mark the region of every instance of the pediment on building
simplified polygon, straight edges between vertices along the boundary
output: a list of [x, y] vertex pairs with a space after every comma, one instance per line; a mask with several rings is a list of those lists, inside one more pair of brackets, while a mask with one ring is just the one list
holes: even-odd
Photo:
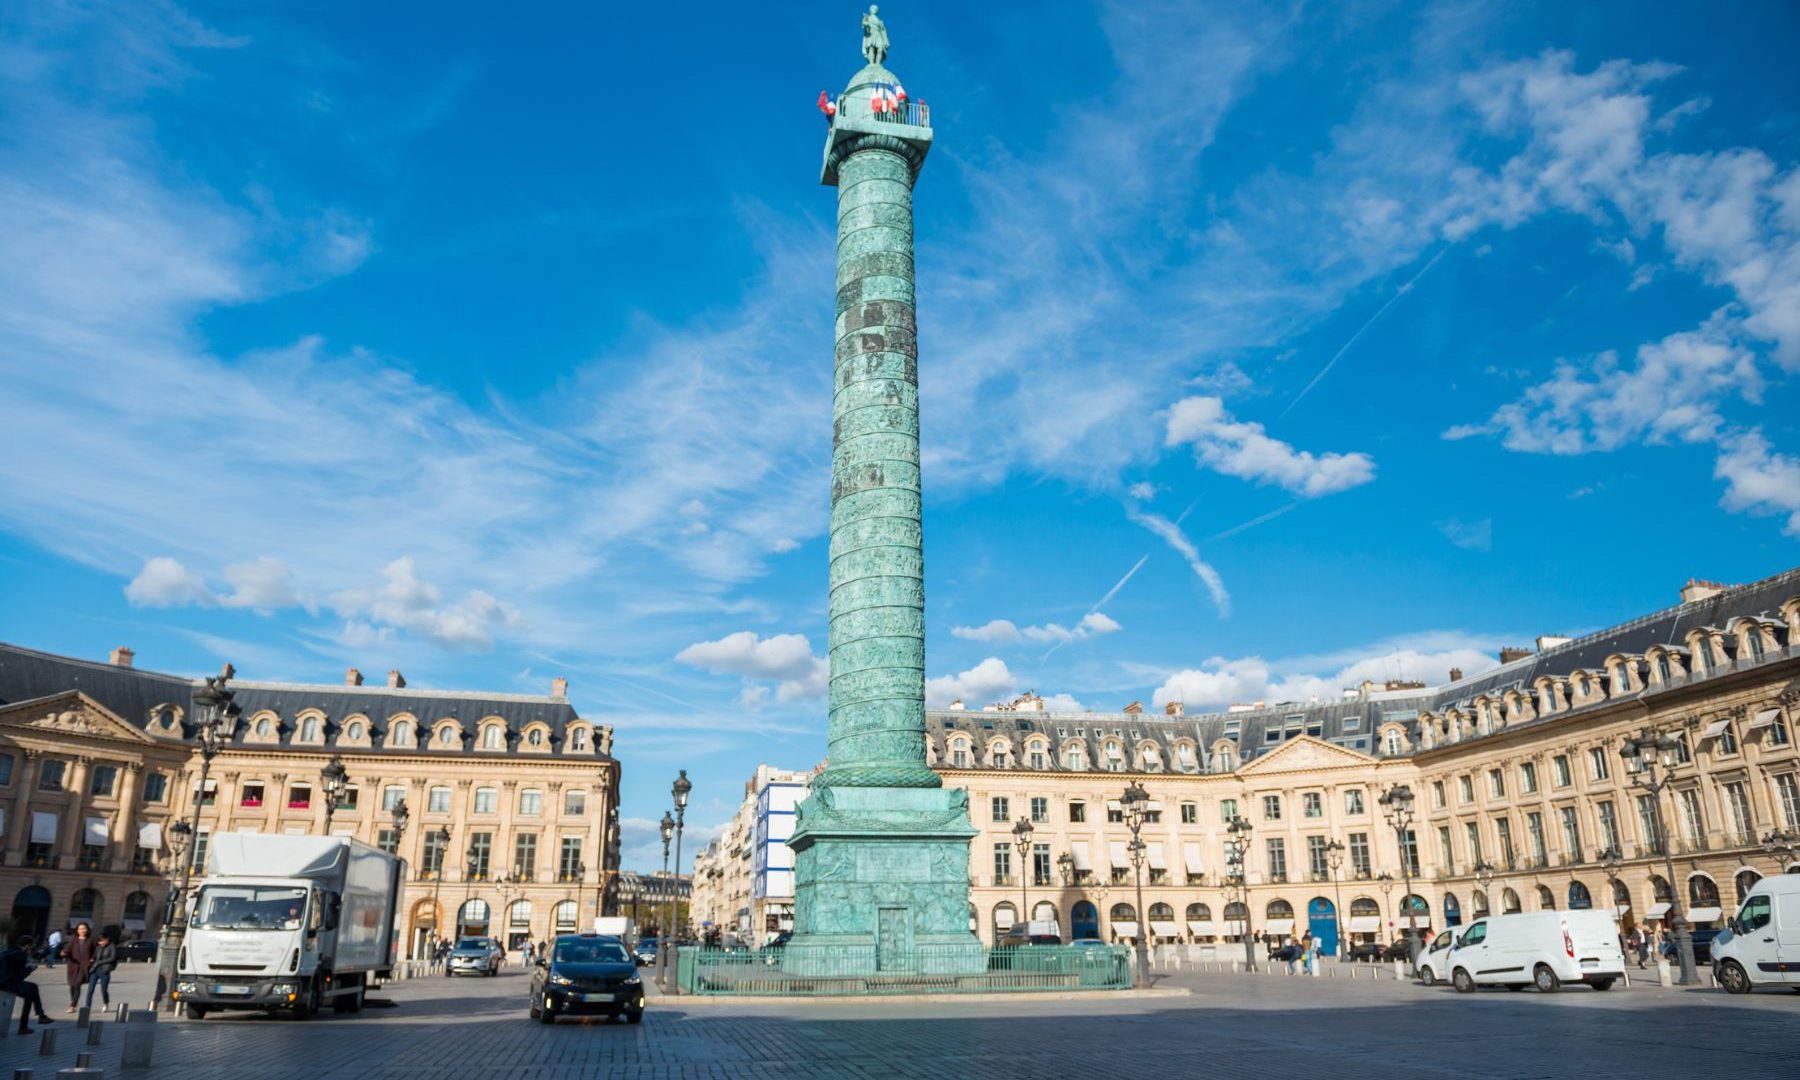
[[1278, 748], [1257, 758], [1237, 771], [1241, 775], [1253, 775], [1367, 764], [1375, 760], [1369, 756], [1310, 736], [1300, 736], [1286, 742]]
[[58, 695], [0, 706], [0, 726], [11, 730], [14, 735], [36, 735], [49, 738], [76, 737], [98, 738], [141, 745], [154, 744], [154, 739], [81, 691], [69, 691]]

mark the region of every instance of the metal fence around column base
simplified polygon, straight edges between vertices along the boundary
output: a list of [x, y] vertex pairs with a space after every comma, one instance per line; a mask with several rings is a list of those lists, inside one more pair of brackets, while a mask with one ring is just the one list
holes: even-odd
[[1011, 946], [986, 949], [973, 945], [930, 945], [907, 950], [878, 951], [874, 946], [841, 946], [828, 949], [766, 949], [755, 951], [686, 949], [679, 954], [678, 980], [683, 992], [706, 996], [851, 996], [1014, 992], [1018, 993], [1129, 989], [1132, 984], [1129, 950], [1122, 946]]

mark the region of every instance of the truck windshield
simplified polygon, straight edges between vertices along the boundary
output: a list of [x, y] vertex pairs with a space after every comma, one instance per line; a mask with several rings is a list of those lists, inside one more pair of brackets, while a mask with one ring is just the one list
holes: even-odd
[[201, 890], [193, 922], [194, 927], [213, 929], [298, 929], [302, 924], [306, 903], [306, 891], [300, 888], [235, 885], [205, 885]]

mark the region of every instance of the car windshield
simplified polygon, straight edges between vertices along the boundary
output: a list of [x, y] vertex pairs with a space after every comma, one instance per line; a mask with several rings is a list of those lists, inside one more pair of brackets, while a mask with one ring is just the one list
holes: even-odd
[[485, 951], [487, 947], [486, 939], [478, 938], [464, 938], [457, 941], [455, 948], [459, 951]]
[[306, 903], [306, 890], [297, 888], [230, 885], [208, 885], [201, 888], [192, 925], [198, 928], [215, 929], [298, 929], [302, 924]]
[[573, 941], [557, 941], [553, 956], [554, 964], [625, 963], [630, 962], [623, 946], [615, 942], [605, 941]]

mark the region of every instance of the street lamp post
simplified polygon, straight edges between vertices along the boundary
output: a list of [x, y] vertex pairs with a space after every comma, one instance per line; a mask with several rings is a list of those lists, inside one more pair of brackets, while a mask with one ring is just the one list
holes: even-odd
[[330, 835], [334, 813], [347, 788], [347, 770], [336, 754], [321, 770], [322, 784], [326, 802], [324, 828], [326, 834]]
[[[197, 858], [201, 811], [204, 805], [212, 760], [222, 751], [225, 739], [229, 736], [241, 711], [234, 701], [234, 692], [227, 688], [228, 675], [206, 677], [205, 685], [195, 691], [193, 697], [193, 725], [196, 742], [201, 758], [201, 771], [190, 820], [185, 824]], [[174, 897], [173, 917], [165, 922], [159, 949], [159, 983], [167, 991], [166, 1008], [172, 1012], [176, 1003], [172, 992], [176, 980], [178, 955], [186, 930], [187, 895], [189, 891], [194, 859], [185, 856], [184, 848], [179, 887]], [[178, 831], [172, 826], [171, 836]]]
[[[1095, 921], [1097, 934], [1100, 912], [1106, 896], [1110, 890], [1110, 885], [1093, 876], [1090, 871], [1087, 881], [1081, 877], [1082, 871], [1075, 866], [1073, 856], [1066, 852], [1056, 859], [1064, 885], [1078, 888], [1084, 898], [1095, 906]], [[1071, 917], [1070, 940], [1074, 940], [1073, 918]]]
[[1027, 889], [1027, 866], [1032, 844], [1033, 825], [1027, 817], [1021, 816], [1013, 827], [1014, 846], [1019, 856], [1021, 899], [1019, 922], [1029, 922], [1029, 911]]
[[1616, 847], [1609, 847], [1599, 853], [1598, 862], [1608, 882], [1608, 904], [1612, 910], [1616, 922], [1620, 919], [1617, 884], [1623, 862], [1621, 854]]
[[1242, 904], [1244, 913], [1241, 936], [1245, 949], [1245, 971], [1256, 971], [1254, 944], [1250, 930], [1247, 875], [1248, 835], [1253, 828], [1247, 818], [1237, 815], [1226, 825], [1226, 892], [1227, 904]]
[[1691, 928], [1686, 916], [1673, 866], [1672, 849], [1662, 811], [1661, 794], [1671, 780], [1680, 744], [1674, 736], [1646, 725], [1637, 735], [1625, 737], [1620, 752], [1628, 766], [1633, 785], [1641, 788], [1651, 796], [1658, 842], [1665, 857], [1671, 900], [1666, 919], [1674, 934], [1680, 970], [1678, 980], [1679, 985], [1693, 985], [1699, 982], [1694, 956]]
[[1412, 868], [1408, 842], [1414, 818], [1414, 797], [1408, 785], [1395, 784], [1377, 800], [1383, 806], [1387, 822], [1396, 832], [1402, 869], [1404, 890], [1402, 904], [1407, 913], [1409, 966], [1416, 974], [1419, 943], [1416, 921], [1416, 909], [1410, 877]]
[[1340, 963], [1348, 959], [1348, 950], [1344, 938], [1341, 905], [1341, 885], [1339, 879], [1339, 872], [1345, 856], [1345, 846], [1339, 841], [1333, 838], [1326, 846], [1327, 858], [1334, 888], [1334, 921], [1337, 938], [1337, 952]]
[[[482, 873], [482, 867], [480, 855], [472, 839], [465, 859], [465, 903], [462, 910], [466, 912], [468, 903], [472, 898], [472, 892], [473, 884]], [[460, 937], [463, 926], [460, 920], [461, 911], [455, 928], [456, 936]]]
[[686, 921], [682, 916], [679, 883], [681, 863], [681, 845], [686, 806], [693, 786], [687, 777], [685, 769], [681, 769], [671, 789], [675, 810], [675, 874], [670, 883], [672, 894], [671, 903], [672, 907], [671, 930], [659, 950], [659, 958], [666, 954], [669, 958], [668, 965], [677, 972], [671, 992], [679, 994], [678, 941], [680, 935], [674, 932], [674, 923]]
[[1144, 906], [1142, 872], [1146, 846], [1141, 838], [1141, 830], [1149, 814], [1149, 795], [1141, 785], [1134, 782], [1127, 786], [1121, 798], [1124, 821], [1132, 837], [1128, 850], [1134, 873], [1138, 922], [1135, 944], [1135, 952], [1137, 960], [1135, 986], [1148, 987], [1148, 952], [1146, 936], [1148, 915]]
[[1491, 893], [1491, 888], [1496, 876], [1496, 868], [1483, 859], [1477, 861], [1473, 869], [1478, 884], [1486, 904], [1485, 912], [1478, 912], [1478, 914], [1492, 914], [1493, 900]]
[[[666, 897], [658, 911], [659, 926], [658, 930], [657, 969], [657, 980], [658, 986], [666, 989], [665, 980], [667, 950], [669, 939], [667, 911], [668, 907]], [[675, 829], [675, 822], [672, 814], [666, 810], [659, 824], [663, 856], [662, 879], [667, 880], [671, 844]]]
[[580, 932], [582, 917], [582, 903], [586, 869], [585, 862], [579, 859], [573, 868], [577, 885], [576, 894], [576, 911], [575, 926], [576, 932]]
[[1778, 874], [1789, 872], [1789, 867], [1795, 860], [1796, 852], [1800, 850], [1800, 835], [1784, 830], [1778, 830], [1765, 835], [1761, 841], [1762, 848], [1776, 863], [1776, 870]]
[[438, 854], [433, 872], [433, 917], [432, 936], [434, 943], [444, 937], [442, 933], [443, 923], [440, 898], [441, 884], [451, 836], [450, 829], [446, 823], [434, 834], [440, 839]]

